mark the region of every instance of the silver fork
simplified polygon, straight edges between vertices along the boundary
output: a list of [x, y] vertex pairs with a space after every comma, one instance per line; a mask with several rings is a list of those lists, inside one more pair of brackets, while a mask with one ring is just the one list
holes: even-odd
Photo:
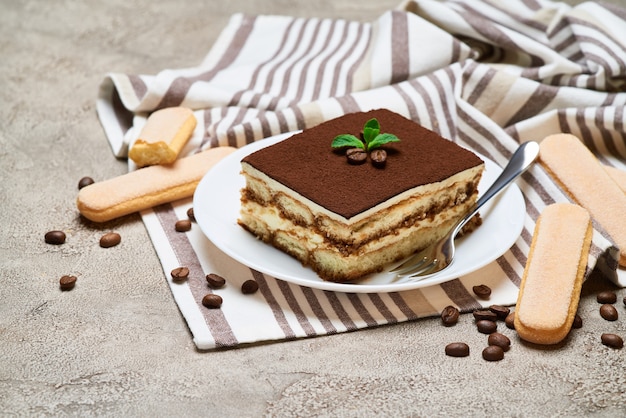
[[450, 230], [444, 237], [409, 258], [399, 266], [389, 271], [396, 274], [396, 279], [403, 278], [410, 278], [414, 280], [421, 280], [431, 276], [447, 268], [452, 264], [455, 253], [455, 238], [464, 225], [476, 214], [483, 205], [500, 192], [531, 166], [538, 156], [539, 146], [537, 142], [530, 141], [519, 146], [500, 175], [483, 195], [479, 198], [475, 204]]

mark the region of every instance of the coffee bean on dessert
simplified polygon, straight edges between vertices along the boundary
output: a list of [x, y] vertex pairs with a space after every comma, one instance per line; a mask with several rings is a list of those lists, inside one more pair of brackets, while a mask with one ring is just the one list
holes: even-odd
[[387, 155], [386, 151], [382, 149], [376, 149], [370, 152], [370, 158], [372, 162], [372, 164], [376, 167], [383, 167], [386, 165]]
[[46, 233], [44, 237], [46, 243], [54, 245], [60, 245], [64, 243], [65, 243], [66, 238], [66, 234], [62, 231], [58, 230], [54, 230]]
[[623, 348], [623, 339], [618, 335], [611, 333], [603, 333], [601, 336], [601, 342], [606, 346], [619, 349]]
[[70, 290], [74, 288], [77, 280], [77, 277], [72, 275], [65, 275], [60, 278], [59, 282], [60, 288], [61, 290], [66, 291]]
[[491, 361], [499, 361], [503, 359], [504, 357], [504, 350], [500, 347], [495, 345], [491, 345], [487, 347], [482, 351], [482, 356], [484, 360]]
[[615, 292], [609, 291], [605, 291], [598, 293], [598, 294], [596, 298], [598, 303], [605, 304], [612, 304], [616, 302], [617, 300], [617, 296]]
[[497, 331], [497, 326], [496, 322], [489, 320], [478, 320], [476, 323], [477, 330], [481, 333], [486, 334], [490, 334]]
[[79, 190], [85, 187], [94, 183], [96, 182], [90, 177], [84, 177], [79, 180], [78, 187]]
[[109, 233], [104, 234], [100, 239], [99, 243], [102, 248], [109, 248], [118, 245], [121, 241], [121, 236], [117, 233], [113, 232], [109, 232]]
[[470, 348], [466, 343], [460, 342], [454, 342], [446, 345], [445, 350], [445, 354], [452, 357], [465, 357], [469, 356], [470, 352]]
[[602, 304], [599, 310], [601, 317], [608, 321], [614, 321], [618, 319], [618, 313], [615, 307], [611, 304]]
[[346, 155], [347, 159], [350, 164], [357, 165], [361, 164], [365, 162], [367, 158], [367, 152], [364, 150], [360, 148], [351, 148], [346, 151]]
[[573, 329], [578, 329], [582, 328], [583, 324], [583, 321], [580, 315], [576, 314], [573, 321], [572, 326]]
[[507, 351], [510, 347], [511, 343], [510, 339], [505, 335], [496, 331], [488, 336], [488, 344], [491, 346], [497, 346], [502, 347], [503, 351]]
[[493, 321], [495, 322], [498, 318], [499, 317], [495, 313], [490, 310], [486, 309], [481, 309], [473, 311], [473, 315], [476, 321], [477, 320], [486, 320]]
[[443, 325], [447, 326], [451, 326], [457, 323], [460, 316], [460, 312], [456, 307], [449, 305], [442, 310], [441, 314], [441, 318]]
[[186, 267], [177, 267], [171, 271], [171, 276], [174, 282], [181, 282], [187, 280], [187, 279], [189, 275], [189, 269]]
[[203, 306], [204, 306], [210, 309], [216, 309], [220, 308], [223, 302], [223, 300], [221, 296], [214, 294], [208, 294], [203, 297], [202, 302]]
[[505, 320], [505, 325], [510, 329], [515, 329], [514, 321], [515, 319], [515, 313], [513, 312], [508, 315], [507, 316]]
[[251, 280], [247, 280], [242, 284], [241, 289], [242, 293], [247, 294], [251, 294], [255, 293], [258, 289], [258, 284], [255, 280], [249, 279]]
[[505, 320], [508, 315], [509, 315], [510, 311], [511, 310], [507, 307], [499, 305], [490, 305], [489, 310], [493, 312], [497, 315], [498, 319]]
[[483, 284], [481, 285], [473, 286], [473, 288], [472, 289], [475, 295], [482, 299], [487, 299], [490, 297], [491, 293], [491, 288]]
[[206, 280], [210, 288], [216, 289], [220, 288], [224, 286], [226, 282], [224, 278], [216, 274], [212, 273], [206, 275]]
[[190, 230], [192, 226], [191, 221], [187, 219], [188, 220], [178, 220], [175, 224], [175, 230], [178, 232], [186, 232]]
[[196, 222], [195, 215], [193, 207], [191, 208], [189, 208], [186, 213], [190, 221], [195, 222]]

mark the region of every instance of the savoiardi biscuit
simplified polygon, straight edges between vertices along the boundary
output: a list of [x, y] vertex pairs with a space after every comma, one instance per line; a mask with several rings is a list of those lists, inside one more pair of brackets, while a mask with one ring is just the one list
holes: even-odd
[[159, 110], [151, 114], [148, 118], [138, 137], [129, 150], [129, 158], [133, 160], [138, 167], [161, 164], [171, 164], [177, 159], [181, 151], [190, 138], [197, 123], [195, 116], [190, 109], [183, 107], [171, 107]]
[[610, 166], [604, 166], [604, 168], [612, 179], [613, 179], [623, 192], [626, 193], [626, 171]]
[[81, 214], [88, 219], [97, 222], [103, 222], [132, 213], [152, 207], [192, 196], [198, 184], [204, 175], [221, 159], [236, 149], [231, 147], [218, 147], [201, 152], [197, 154], [179, 159], [171, 165], [157, 165], [144, 168], [107, 180], [94, 183], [79, 190], [77, 201], [77, 207]]
[[556, 203], [546, 207], [537, 220], [527, 261], [521, 283], [515, 310], [514, 327], [521, 339], [538, 344], [555, 344], [563, 340], [571, 329], [577, 309], [589, 253], [593, 230], [589, 213], [582, 207], [569, 203]]
[[620, 251], [619, 265], [626, 266], [626, 215], [626, 195], [603, 166], [585, 145], [576, 137], [570, 134], [556, 134], [547, 137], [541, 142], [539, 158], [540, 163], [574, 201], [587, 210], [593, 218], [611, 237]]

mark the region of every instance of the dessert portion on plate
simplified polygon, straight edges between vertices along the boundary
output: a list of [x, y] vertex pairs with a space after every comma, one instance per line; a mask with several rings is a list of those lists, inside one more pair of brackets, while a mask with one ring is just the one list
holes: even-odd
[[[303, 131], [285, 140], [244, 157], [240, 163], [246, 184], [241, 191], [241, 208], [238, 223], [258, 238], [289, 254], [314, 270], [323, 280], [337, 282], [355, 281], [368, 274], [381, 271], [389, 264], [400, 260], [440, 238], [477, 200], [478, 186], [485, 164], [478, 156], [414, 122], [388, 110], [379, 110], [348, 114]], [[465, 232], [473, 230], [481, 223], [477, 217], [465, 227]], [[337, 143], [337, 136], [345, 139]]]

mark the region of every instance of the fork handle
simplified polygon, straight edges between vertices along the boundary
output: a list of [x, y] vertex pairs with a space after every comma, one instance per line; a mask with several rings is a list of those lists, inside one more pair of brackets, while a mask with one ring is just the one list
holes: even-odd
[[514, 153], [502, 172], [484, 194], [479, 198], [475, 204], [465, 216], [458, 221], [454, 229], [454, 237], [463, 227], [479, 210], [485, 203], [495, 196], [529, 168], [536, 159], [539, 153], [539, 144], [533, 141], [529, 141], [520, 145]]

